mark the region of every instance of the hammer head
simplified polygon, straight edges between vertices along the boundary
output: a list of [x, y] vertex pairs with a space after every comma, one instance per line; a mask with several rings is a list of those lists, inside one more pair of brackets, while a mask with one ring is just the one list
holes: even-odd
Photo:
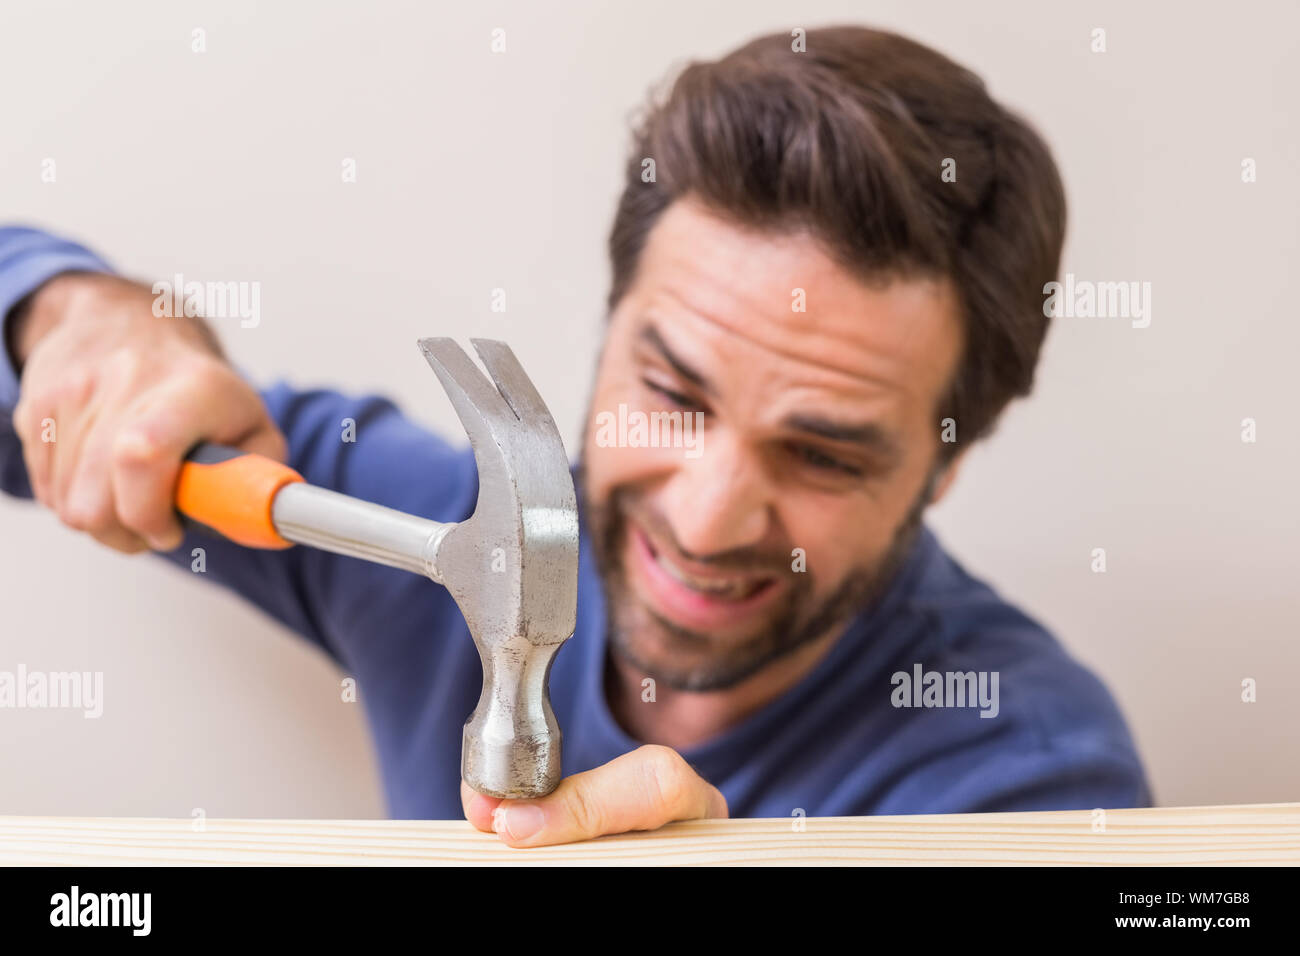
[[575, 629], [578, 568], [578, 525], [576, 499], [568, 459], [553, 418], [509, 347], [501, 341], [471, 339], [491, 381], [451, 338], [424, 338], [418, 345], [440, 380], [468, 434], [478, 469], [479, 488], [475, 512], [444, 535], [434, 558], [435, 578], [449, 590], [464, 616], [481, 657], [484, 683], [479, 703], [464, 727], [462, 778], [479, 793], [502, 798], [536, 797], [551, 792], [560, 782], [561, 734], [550, 705], [547, 682], [554, 655]]

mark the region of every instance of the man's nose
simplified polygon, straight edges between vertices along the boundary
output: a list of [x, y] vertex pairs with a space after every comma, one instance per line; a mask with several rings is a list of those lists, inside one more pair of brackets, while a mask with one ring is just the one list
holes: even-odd
[[676, 543], [689, 555], [702, 556], [753, 546], [762, 540], [769, 530], [771, 503], [767, 484], [758, 459], [739, 442], [719, 429], [710, 432], [699, 457], [686, 459], [664, 488], [665, 513], [672, 527]]

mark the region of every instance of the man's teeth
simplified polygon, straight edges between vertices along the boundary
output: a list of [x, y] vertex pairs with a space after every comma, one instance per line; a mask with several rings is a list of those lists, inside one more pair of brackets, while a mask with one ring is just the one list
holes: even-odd
[[690, 576], [668, 561], [661, 554], [655, 556], [656, 562], [671, 576], [691, 589], [708, 595], [733, 599], [743, 598], [757, 590], [760, 584], [742, 579], [733, 581], [706, 581]]

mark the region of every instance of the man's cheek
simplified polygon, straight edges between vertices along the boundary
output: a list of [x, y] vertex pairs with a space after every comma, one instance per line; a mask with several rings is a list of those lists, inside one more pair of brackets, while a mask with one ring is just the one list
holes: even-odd
[[846, 534], [845, 529], [863, 526], [846, 517], [838, 518], [828, 523], [823, 513], [802, 523], [793, 518], [785, 519], [790, 532], [790, 550], [788, 569], [795, 585], [814, 588], [818, 596], [835, 590], [850, 575], [865, 567], [873, 566], [877, 558], [877, 543], [859, 536]]

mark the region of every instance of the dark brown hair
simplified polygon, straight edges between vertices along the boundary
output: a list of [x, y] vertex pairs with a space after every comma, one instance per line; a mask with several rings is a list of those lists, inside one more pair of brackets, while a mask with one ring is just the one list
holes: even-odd
[[[611, 312], [630, 287], [647, 234], [673, 200], [689, 194], [742, 226], [772, 229], [808, 228], [843, 265], [869, 282], [912, 276], [947, 276], [959, 294], [965, 328], [963, 358], [940, 407], [940, 417], [953, 417], [963, 445], [986, 434], [1010, 399], [1031, 391], [1035, 365], [1047, 327], [1042, 288], [1056, 276], [1065, 228], [1065, 196], [1048, 147], [1026, 123], [991, 99], [979, 77], [938, 53], [899, 35], [858, 27], [808, 30], [805, 52], [793, 52], [791, 35], [776, 34], [756, 39], [717, 61], [692, 63], [679, 75], [666, 97], [655, 98], [638, 125], [609, 242], [613, 278], [608, 303]], [[956, 160], [956, 182], [942, 181], [943, 161]], [[645, 158], [655, 160], [655, 182], [641, 181]], [[960, 446], [941, 445], [945, 459]]]

